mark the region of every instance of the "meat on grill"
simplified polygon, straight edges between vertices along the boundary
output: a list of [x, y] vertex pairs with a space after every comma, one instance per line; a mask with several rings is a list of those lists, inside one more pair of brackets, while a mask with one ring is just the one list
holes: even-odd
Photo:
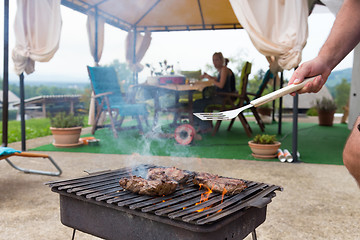
[[165, 181], [172, 180], [177, 182], [181, 184], [186, 182], [192, 175], [189, 173], [185, 171], [174, 167], [169, 167], [171, 168], [152, 168], [148, 170], [148, 179], [156, 180], [160, 180]]
[[178, 185], [178, 183], [174, 181], [148, 180], [141, 177], [133, 176], [126, 178], [121, 178], [119, 182], [120, 186], [129, 191], [143, 195], [156, 196], [160, 196], [172, 194], [176, 189]]
[[227, 195], [231, 195], [239, 193], [247, 187], [245, 182], [239, 179], [238, 179], [223, 177], [216, 175], [208, 173], [199, 172], [195, 174], [195, 176], [192, 182], [196, 185], [200, 185], [200, 184], [210, 189], [214, 192], [217, 192], [222, 193], [226, 188], [226, 193]]

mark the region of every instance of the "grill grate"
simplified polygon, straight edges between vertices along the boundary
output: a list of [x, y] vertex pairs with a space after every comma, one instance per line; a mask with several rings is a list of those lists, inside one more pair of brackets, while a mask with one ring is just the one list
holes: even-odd
[[[250, 207], [254, 207], [261, 208], [267, 205], [275, 195], [274, 191], [283, 189], [278, 186], [250, 181], [245, 181], [248, 187], [240, 193], [235, 195], [229, 196], [225, 195], [222, 202], [222, 196], [218, 193], [212, 193], [207, 201], [197, 205], [194, 204], [199, 202], [201, 194], [205, 192], [190, 182], [184, 186], [178, 187], [175, 193], [167, 196], [157, 197], [139, 195], [122, 189], [119, 184], [120, 178], [129, 176], [140, 169], [147, 169], [158, 166], [150, 165], [141, 165], [136, 168], [125, 168], [96, 175], [92, 175], [75, 179], [51, 182], [47, 183], [53, 190], [55, 189], [60, 192], [66, 192], [71, 194], [98, 202], [102, 202], [114, 206], [121, 208], [125, 208], [180, 221], [195, 225], [202, 225], [215, 223], [235, 213]], [[196, 211], [206, 207], [210, 208], [200, 212]]]

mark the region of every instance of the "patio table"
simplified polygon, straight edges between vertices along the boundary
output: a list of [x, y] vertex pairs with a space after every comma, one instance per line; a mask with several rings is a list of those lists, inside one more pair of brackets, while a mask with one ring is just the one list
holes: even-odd
[[[158, 122], [158, 117], [161, 112], [169, 112], [175, 114], [173, 123], [176, 123], [177, 117], [178, 119], [179, 114], [184, 114], [188, 117], [190, 125], [193, 125], [194, 118], [193, 117], [193, 93], [197, 91], [202, 92], [206, 87], [213, 86], [213, 81], [197, 81], [193, 83], [189, 84], [164, 84], [164, 85], [156, 83], [152, 81], [148, 81], [144, 83], [139, 85], [143, 88], [150, 93], [151, 96], [154, 100], [154, 109], [155, 107], [154, 116], [154, 126], [156, 126]], [[167, 108], [162, 107], [158, 98], [165, 93], [175, 94], [175, 102], [174, 106]], [[179, 102], [180, 94], [184, 94], [188, 96], [188, 104], [182, 104]]]

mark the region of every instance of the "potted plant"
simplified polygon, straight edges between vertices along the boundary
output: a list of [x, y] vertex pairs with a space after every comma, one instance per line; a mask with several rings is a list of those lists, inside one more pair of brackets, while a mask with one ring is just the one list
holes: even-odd
[[337, 107], [334, 101], [331, 99], [324, 97], [321, 100], [319, 99], [316, 100], [316, 104], [315, 106], [318, 112], [319, 124], [319, 125], [324, 126], [332, 126], [333, 124], [334, 116], [335, 110], [336, 112]]
[[282, 144], [276, 140], [276, 136], [274, 135], [261, 134], [254, 136], [253, 140], [249, 141], [248, 143], [253, 153], [252, 154], [255, 158], [266, 159], [274, 158], [277, 156], [277, 152], [279, 148]]
[[59, 112], [54, 116], [50, 116], [50, 125], [51, 125], [50, 129], [54, 138], [53, 145], [57, 147], [72, 147], [77, 146], [83, 144], [79, 140], [83, 124], [83, 116], [79, 115], [77, 116], [71, 113]]

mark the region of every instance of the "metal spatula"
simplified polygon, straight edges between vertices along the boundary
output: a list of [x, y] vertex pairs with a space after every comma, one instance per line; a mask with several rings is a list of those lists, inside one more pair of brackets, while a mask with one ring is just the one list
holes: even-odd
[[273, 92], [256, 99], [252, 100], [248, 105], [235, 109], [221, 112], [207, 113], [193, 113], [194, 115], [202, 120], [230, 120], [236, 117], [241, 112], [249, 108], [253, 107], [257, 107], [266, 103], [274, 100], [285, 95], [296, 91], [300, 89], [305, 86], [305, 84], [313, 80], [314, 80], [315, 76], [311, 78], [307, 78], [302, 82], [298, 84], [292, 84], [277, 90]]

